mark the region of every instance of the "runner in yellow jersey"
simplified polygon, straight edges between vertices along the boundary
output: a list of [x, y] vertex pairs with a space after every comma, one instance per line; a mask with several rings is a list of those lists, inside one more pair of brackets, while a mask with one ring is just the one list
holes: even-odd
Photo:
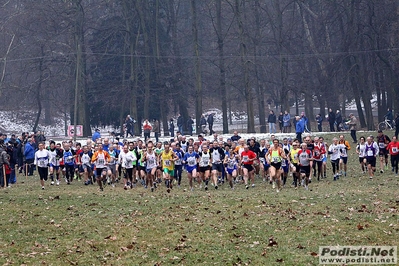
[[288, 156], [289, 157], [290, 165], [290, 169], [293, 176], [293, 179], [295, 188], [297, 187], [298, 183], [298, 179], [300, 176], [299, 171], [300, 171], [298, 158], [299, 146], [299, 142], [294, 142], [292, 145], [293, 148], [291, 150]]
[[165, 143], [164, 146], [164, 150], [161, 154], [162, 165], [163, 171], [163, 177], [165, 180], [167, 191], [169, 194], [171, 187], [172, 189], [172, 180], [174, 176], [174, 161], [178, 160], [178, 158], [176, 154], [170, 149], [170, 147], [169, 143]]
[[277, 192], [279, 192], [281, 188], [282, 163], [282, 159], [286, 159], [286, 156], [283, 150], [279, 145], [279, 140], [274, 138], [273, 142], [273, 146], [269, 149], [268, 154], [266, 157], [268, 164], [270, 164], [270, 176], [273, 181], [273, 190], [275, 187], [275, 183], [277, 183]]

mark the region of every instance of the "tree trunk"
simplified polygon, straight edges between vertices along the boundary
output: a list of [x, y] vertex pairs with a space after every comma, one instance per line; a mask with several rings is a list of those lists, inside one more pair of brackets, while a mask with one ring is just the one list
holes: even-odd
[[227, 97], [226, 84], [225, 69], [224, 46], [224, 41], [222, 29], [222, 19], [221, 4], [221, 0], [216, 0], [216, 20], [217, 20], [216, 24], [218, 43], [219, 66], [220, 71], [220, 75], [219, 79], [221, 95], [222, 109], [223, 130], [223, 134], [228, 133], [228, 129], [227, 106]]
[[244, 30], [242, 17], [242, 13], [240, 7], [243, 1], [239, 0], [235, 0], [235, 13], [238, 25], [240, 44], [240, 55], [243, 72], [244, 88], [246, 101], [247, 113], [248, 118], [247, 121], [247, 133], [255, 133], [255, 126], [253, 104], [252, 89], [249, 82], [249, 73], [248, 64], [250, 63], [247, 59], [247, 55], [246, 40], [244, 34]]
[[191, 0], [192, 25], [193, 41], [194, 50], [195, 56], [195, 86], [196, 90], [195, 97], [195, 103], [196, 129], [196, 133], [199, 134], [201, 133], [200, 121], [202, 113], [202, 81], [201, 66], [199, 46], [198, 35], [197, 23], [197, 19], [196, 0]]

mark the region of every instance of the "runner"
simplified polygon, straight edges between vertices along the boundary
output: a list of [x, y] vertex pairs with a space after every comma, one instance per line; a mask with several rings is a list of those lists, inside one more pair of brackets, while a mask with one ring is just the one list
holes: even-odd
[[218, 189], [218, 177], [222, 174], [223, 170], [223, 162], [225, 155], [224, 151], [220, 146], [219, 148], [219, 144], [217, 141], [213, 141], [213, 146], [210, 150], [212, 162], [212, 178], [215, 190], [216, 189]]
[[359, 140], [360, 140], [356, 147], [356, 153], [357, 153], [359, 157], [359, 161], [363, 175], [364, 174], [366, 173], [367, 166], [365, 163], [365, 145], [366, 145], [365, 141], [365, 137], [361, 136]]
[[373, 142], [371, 137], [368, 137], [367, 139], [367, 143], [365, 144], [365, 148], [364, 152], [368, 170], [370, 180], [371, 179], [373, 179], [376, 165], [376, 158], [379, 151], [377, 150], [378, 146], [376, 147]]
[[98, 150], [93, 154], [91, 162], [95, 164], [96, 170], [96, 174], [97, 184], [99, 185], [100, 191], [103, 191], [103, 182], [104, 178], [106, 178], [107, 169], [106, 167], [108, 163], [110, 160], [110, 156], [107, 152], [103, 150], [102, 145], [102, 143], [97, 143]]
[[87, 145], [86, 145], [84, 146], [83, 147], [83, 153], [80, 154], [81, 168], [82, 172], [83, 170], [84, 180], [84, 185], [86, 185], [93, 184], [92, 179], [93, 171], [91, 165], [92, 152], [89, 150]]
[[202, 145], [202, 150], [203, 151], [199, 152], [199, 177], [198, 181], [200, 185], [200, 189], [201, 187], [201, 181], [205, 182], [205, 190], [208, 190], [208, 185], [210, 173], [211, 155], [209, 151], [208, 150], [208, 146], [205, 144]]
[[248, 145], [244, 145], [244, 151], [242, 152], [240, 157], [241, 159], [242, 168], [244, 177], [244, 181], [246, 189], [249, 189], [248, 181], [250, 178], [252, 185], [252, 187], [255, 187], [255, 181], [254, 174], [255, 168], [254, 170], [253, 164], [257, 157], [255, 153], [253, 151], [249, 150], [249, 146]]
[[[44, 181], [47, 181], [48, 177], [48, 167], [50, 155], [48, 150], [44, 149], [45, 146], [44, 143], [39, 143], [38, 147], [38, 151], [35, 152], [34, 163], [37, 167], [40, 179], [40, 182], [43, 190], [45, 189], [44, 185]], [[3, 185], [6, 186], [6, 185], [7, 184]]]
[[267, 162], [265, 157], [267, 154], [268, 150], [270, 147], [269, 143], [268, 142], [267, 144], [265, 139], [262, 139], [260, 142], [260, 150], [259, 159], [263, 172], [263, 176], [262, 174], [263, 180], [263, 182], [265, 182], [270, 178], [269, 175], [269, 169], [270, 165]]
[[158, 159], [156, 154], [153, 150], [153, 144], [150, 140], [147, 144], [147, 150], [144, 154], [144, 159], [146, 162], [146, 174], [147, 172], [146, 181], [146, 187], [150, 187], [152, 193], [154, 190], [154, 184], [156, 169], [157, 171]]
[[233, 181], [235, 178], [237, 174], [237, 165], [238, 165], [237, 161], [236, 156], [233, 152], [228, 152], [230, 153], [227, 153], [224, 159], [223, 163], [226, 169], [227, 177], [228, 183], [229, 181], [230, 188], [234, 190]]
[[300, 174], [302, 181], [302, 185], [306, 188], [304, 189], [308, 190], [309, 178], [311, 171], [311, 161], [313, 160], [312, 153], [313, 152], [308, 149], [308, 145], [306, 143], [302, 143], [301, 146], [301, 151], [300, 149], [298, 153], [298, 157], [300, 168]]
[[396, 173], [395, 174], [395, 177], [398, 177], [398, 173], [399, 155], [399, 143], [396, 136], [393, 136], [392, 139], [393, 140], [389, 143], [387, 148], [390, 154], [391, 160], [392, 172]]
[[292, 148], [288, 156], [288, 157], [290, 161], [290, 169], [293, 176], [293, 180], [295, 188], [299, 187], [298, 186], [298, 179], [300, 183], [301, 182], [300, 175], [300, 170], [298, 158], [298, 152], [300, 151], [299, 146], [299, 142], [296, 141], [292, 143]]
[[184, 153], [182, 149], [181, 148], [179, 143], [172, 143], [171, 147], [172, 147], [173, 152], [177, 155], [178, 159], [175, 161], [174, 166], [174, 182], [178, 184], [178, 187], [180, 187], [181, 183], [183, 167], [182, 161], [184, 157]]
[[189, 181], [190, 190], [193, 191], [193, 179], [196, 179], [197, 177], [197, 165], [199, 157], [199, 155], [195, 152], [193, 150], [193, 146], [189, 145], [191, 146], [188, 146], [188, 152], [184, 154], [183, 162], [186, 166], [187, 174]]
[[340, 178], [339, 177], [338, 173], [339, 169], [339, 163], [341, 155], [341, 152], [340, 152], [344, 145], [345, 144], [339, 144], [337, 138], [333, 138], [333, 143], [329, 146], [328, 153], [329, 155], [330, 153], [330, 159], [332, 167], [333, 175], [334, 179], [333, 180], [335, 181]]
[[348, 155], [347, 151], [351, 149], [349, 142], [346, 140], [345, 139], [344, 135], [340, 135], [339, 138], [339, 144], [344, 145], [341, 147], [340, 154], [339, 167], [340, 171], [340, 175], [344, 175], [346, 178], [347, 174], [347, 169]]
[[56, 174], [56, 184], [57, 186], [61, 183], [59, 182], [60, 178], [60, 161], [63, 156], [63, 152], [60, 148], [56, 147], [55, 142], [51, 140], [49, 149], [50, 163], [50, 173], [51, 185], [54, 185], [54, 171]]
[[327, 174], [327, 163], [328, 157], [327, 155], [328, 147], [327, 143], [324, 142], [324, 138], [323, 137], [319, 137], [319, 144], [323, 147], [326, 152], [327, 153], [323, 154], [322, 158], [322, 162], [323, 176], [325, 178], [327, 177], [326, 172]]
[[283, 186], [285, 186], [289, 170], [289, 166], [288, 154], [289, 154], [292, 147], [289, 143], [288, 145], [288, 139], [284, 137], [282, 145], [280, 142], [280, 145], [284, 152], [286, 156], [286, 159], [283, 159], [282, 162], [282, 176]]
[[387, 171], [388, 167], [388, 152], [387, 147], [390, 141], [390, 139], [387, 135], [383, 134], [383, 132], [382, 130], [378, 130], [377, 139], [378, 146], [379, 148], [380, 168], [380, 173], [383, 173], [384, 171], [384, 158], [385, 160], [385, 168]]
[[322, 161], [324, 156], [326, 152], [324, 145], [321, 144], [319, 139], [320, 138], [316, 137], [314, 139], [314, 148], [312, 158], [313, 156], [314, 161], [313, 165], [316, 170], [317, 174], [317, 180], [320, 181], [320, 179], [322, 176], [322, 167], [323, 163]]
[[107, 165], [107, 183], [113, 187], [115, 187], [116, 174], [117, 170], [116, 164], [117, 164], [118, 159], [118, 155], [116, 150], [115, 150], [113, 145], [111, 144], [108, 149], [109, 149], [108, 152], [110, 156], [110, 159], [108, 164]]
[[268, 164], [270, 164], [270, 176], [272, 180], [273, 184], [273, 188], [274, 190], [275, 186], [277, 182], [277, 192], [279, 192], [281, 188], [281, 178], [282, 170], [281, 168], [282, 160], [286, 158], [285, 154], [283, 150], [279, 145], [279, 140], [274, 138], [273, 142], [273, 146], [271, 146], [266, 157]]
[[125, 144], [118, 158], [118, 163], [121, 165], [123, 174], [124, 182], [124, 190], [127, 190], [128, 188], [132, 188], [135, 183], [133, 179], [134, 175], [133, 174], [134, 165], [135, 165], [137, 159], [135, 153], [129, 150], [129, 147]]
[[64, 160], [65, 169], [66, 177], [65, 175], [65, 180], [68, 185], [72, 182], [74, 175], [74, 155], [75, 157], [74, 151], [70, 148], [70, 144], [69, 143], [65, 143], [64, 145], [63, 162]]
[[162, 164], [163, 170], [163, 178], [164, 178], [168, 193], [170, 192], [173, 186], [172, 181], [173, 181], [174, 171], [174, 162], [179, 159], [178, 158], [174, 152], [170, 149], [170, 147], [169, 143], [164, 143], [164, 150], [161, 155]]

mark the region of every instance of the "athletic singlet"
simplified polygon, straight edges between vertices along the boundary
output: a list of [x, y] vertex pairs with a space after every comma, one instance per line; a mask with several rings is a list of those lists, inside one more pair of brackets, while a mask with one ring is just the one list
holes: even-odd
[[194, 152], [193, 153], [189, 154], [191, 153], [186, 153], [184, 157], [184, 161], [188, 163], [186, 164], [190, 167], [192, 167], [196, 166], [197, 162], [196, 158], [198, 158], [198, 154]]
[[199, 166], [201, 167], [205, 167], [209, 166], [211, 156], [209, 152], [209, 150], [207, 153], [203, 152], [200, 153], [200, 157]]
[[228, 158], [227, 161], [227, 169], [236, 169], [237, 167], [237, 160], [234, 158]]
[[82, 153], [81, 156], [81, 161], [82, 165], [91, 166], [91, 158], [89, 154], [90, 153]]
[[50, 148], [49, 153], [49, 162], [50, 162], [52, 166], [59, 166], [60, 164], [60, 159], [57, 153], [57, 149], [51, 150]]
[[364, 142], [363, 144], [359, 143], [356, 148], [356, 149], [359, 153], [359, 158], [363, 158], [365, 155], [365, 151], [366, 145]]
[[153, 152], [154, 153], [147, 153], [146, 156], [146, 169], [153, 169], [153, 168], [157, 167], [156, 156], [157, 155]]
[[369, 146], [366, 142], [365, 146], [365, 150], [364, 153], [367, 158], [371, 158], [375, 156], [376, 154], [376, 150], [373, 144], [373, 143], [370, 145]]
[[161, 155], [162, 163], [162, 167], [167, 169], [171, 171], [174, 170], [173, 155], [174, 154], [172, 150], [169, 150], [168, 154], [167, 152], [166, 154], [164, 150]]
[[291, 159], [291, 163], [296, 164], [298, 164], [299, 160], [298, 162], [298, 155], [299, 149], [292, 149], [290, 155]]
[[271, 163], [280, 163], [282, 160], [281, 153], [279, 149], [277, 150], [271, 150], [271, 160], [270, 158]]

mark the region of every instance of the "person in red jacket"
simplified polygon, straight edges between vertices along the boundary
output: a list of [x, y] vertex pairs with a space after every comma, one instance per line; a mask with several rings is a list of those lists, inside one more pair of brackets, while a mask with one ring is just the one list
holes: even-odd
[[398, 177], [398, 173], [399, 155], [399, 143], [396, 136], [392, 136], [392, 141], [388, 144], [387, 149], [389, 152], [391, 159], [391, 161], [392, 171], [395, 172], [395, 177]]
[[143, 129], [145, 141], [150, 138], [150, 135], [152, 130], [152, 126], [149, 122], [148, 119], [146, 119], [143, 124]]
[[241, 154], [241, 163], [243, 166], [244, 181], [247, 190], [249, 188], [248, 183], [248, 179], [250, 179], [252, 183], [252, 187], [255, 187], [254, 180], [254, 172], [253, 163], [257, 158], [256, 154], [253, 151], [249, 150], [249, 149], [248, 145], [244, 145], [244, 150]]

